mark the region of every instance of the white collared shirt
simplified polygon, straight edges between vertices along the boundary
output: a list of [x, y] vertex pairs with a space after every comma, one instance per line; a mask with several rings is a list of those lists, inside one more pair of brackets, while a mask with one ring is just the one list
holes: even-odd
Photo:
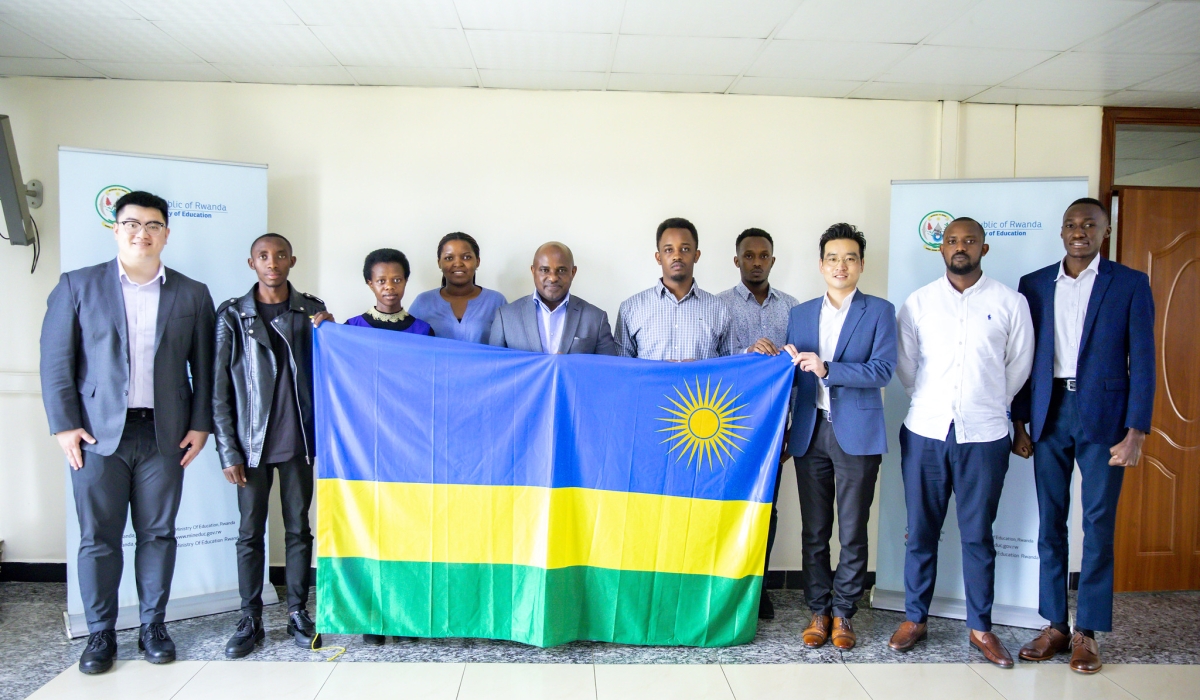
[[958, 443], [995, 441], [1009, 435], [1008, 409], [1013, 398], [1030, 375], [1034, 349], [1032, 321], [1026, 299], [1011, 288], [984, 275], [963, 293], [959, 293], [944, 276], [912, 293], [898, 312], [898, 360], [896, 374], [912, 400], [904, 423], [909, 431], [930, 439], [945, 440], [952, 422]]
[[1054, 357], [1053, 370], [1055, 378], [1075, 378], [1080, 344], [1090, 296], [1097, 276], [1100, 259], [1098, 254], [1088, 266], [1075, 279], [1066, 274], [1063, 263], [1060, 262], [1059, 271], [1056, 281], [1054, 300]]
[[154, 408], [154, 394], [153, 373], [158, 310], [161, 288], [165, 280], [165, 267], [161, 264], [154, 278], [144, 284], [138, 285], [131, 280], [118, 259], [119, 273], [126, 317], [129, 364], [129, 380], [127, 400], [127, 408]]
[[[824, 362], [832, 362], [849, 307], [857, 292], [856, 288], [843, 300], [840, 308], [834, 307], [827, 292], [823, 297], [819, 319], [819, 335], [818, 356]], [[831, 409], [829, 391], [824, 379], [818, 379], [817, 384], [816, 404], [817, 408], [827, 411]]]
[[543, 352], [547, 354], [555, 354], [559, 352], [567, 311], [567, 305], [570, 299], [569, 292], [553, 310], [549, 309], [541, 299], [540, 295], [535, 291], [533, 297], [535, 306], [538, 311], [539, 331]]

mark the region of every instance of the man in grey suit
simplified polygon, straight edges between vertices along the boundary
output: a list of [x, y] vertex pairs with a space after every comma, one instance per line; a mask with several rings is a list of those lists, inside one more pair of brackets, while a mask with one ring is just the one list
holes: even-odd
[[531, 268], [536, 293], [521, 298], [498, 309], [490, 329], [489, 343], [494, 346], [551, 354], [592, 354], [617, 355], [618, 349], [612, 335], [606, 312], [576, 296], [570, 296], [570, 287], [577, 270], [570, 249], [562, 243], [548, 242], [537, 248]]
[[119, 255], [107, 263], [63, 273], [48, 299], [41, 337], [41, 385], [49, 426], [68, 459], [81, 538], [78, 556], [78, 577], [90, 635], [78, 667], [86, 674], [102, 673], [111, 668], [116, 652], [115, 626], [118, 610], [118, 589], [123, 568], [122, 537], [130, 509], [136, 537], [135, 567], [140, 603], [139, 647], [150, 663], [167, 663], [175, 659], [175, 648], [164, 623], [176, 553], [175, 522], [183, 487], [183, 470], [201, 451], [212, 428], [214, 305], [206, 286], [163, 266], [160, 255], [169, 238], [167, 202], [147, 192], [131, 192], [116, 201], [114, 233]]

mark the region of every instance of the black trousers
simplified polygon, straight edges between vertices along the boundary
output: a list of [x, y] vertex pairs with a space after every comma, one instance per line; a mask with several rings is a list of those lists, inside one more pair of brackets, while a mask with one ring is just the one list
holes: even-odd
[[71, 471], [73, 494], [80, 527], [80, 542], [78, 554], [78, 582], [90, 633], [114, 629], [119, 606], [118, 591], [123, 568], [122, 540], [127, 517], [130, 512], [136, 539], [134, 554], [135, 579], [139, 597], [141, 624], [163, 622], [169, 597], [176, 555], [175, 521], [181, 500], [184, 470], [180, 465], [182, 451], [163, 456], [158, 450], [153, 417], [130, 413], [116, 451], [110, 457], [83, 451], [83, 469]]
[[[850, 455], [842, 450], [834, 433], [833, 425], [819, 414], [807, 453], [794, 459], [802, 520], [802, 560], [806, 602], [813, 613], [851, 618], [864, 591], [868, 559], [868, 520], [882, 455]], [[836, 572], [831, 569], [829, 541], [832, 535], [835, 500], [839, 528], [840, 556]]]
[[312, 466], [301, 456], [279, 463], [263, 464], [255, 468], [245, 468], [247, 485], [238, 489], [238, 501], [241, 518], [237, 548], [239, 583], [243, 615], [262, 616], [262, 594], [265, 566], [265, 539], [269, 498], [275, 472], [279, 474], [281, 507], [285, 533], [286, 582], [289, 613], [305, 609], [307, 604], [313, 543], [308, 516], [314, 485]]

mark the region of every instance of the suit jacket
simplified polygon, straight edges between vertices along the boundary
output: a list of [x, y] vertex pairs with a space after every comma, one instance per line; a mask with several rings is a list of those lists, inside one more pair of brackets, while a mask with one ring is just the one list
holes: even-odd
[[[618, 349], [613, 337], [606, 312], [576, 296], [572, 295], [568, 300], [560, 347], [554, 350], [559, 353], [618, 355]], [[493, 320], [488, 341], [490, 345], [534, 352], [543, 352], [538, 315], [532, 295], [528, 295], [499, 308]]]
[[[1129, 427], [1149, 433], [1156, 385], [1154, 318], [1154, 304], [1147, 274], [1102, 258], [1087, 306], [1076, 372], [1079, 412], [1084, 433], [1088, 440], [1097, 444], [1114, 445], [1122, 441]], [[1035, 331], [1036, 348], [1031, 376], [1014, 400], [1011, 410], [1012, 419], [1031, 423], [1030, 435], [1035, 442], [1040, 439], [1049, 410], [1054, 377], [1055, 295], [1059, 262], [1021, 277], [1018, 290], [1028, 301]]]
[[[41, 335], [40, 368], [43, 402], [52, 434], [82, 427], [98, 441], [94, 445], [83, 442], [82, 449], [106, 456], [116, 451], [125, 426], [129, 383], [129, 348], [125, 310], [116, 258], [109, 262], [64, 273], [48, 299]], [[161, 288], [157, 315], [153, 377], [155, 426], [158, 449], [164, 455], [180, 454], [179, 444], [188, 430], [213, 431], [212, 410], [214, 319], [213, 302], [206, 286], [167, 267]]]
[[[814, 374], [796, 369], [795, 378], [796, 393], [793, 410], [788, 452], [798, 457], [808, 450], [818, 413], [816, 407], [817, 381], [824, 381], [829, 390], [833, 428], [839, 444], [846, 453], [856, 455], [873, 455], [887, 453], [887, 438], [881, 389], [890, 383], [897, 361], [896, 312], [894, 306], [886, 300], [856, 291], [850, 303], [826, 378], [819, 380]], [[786, 340], [802, 352], [819, 352], [819, 324], [823, 296], [795, 306], [790, 313]]]

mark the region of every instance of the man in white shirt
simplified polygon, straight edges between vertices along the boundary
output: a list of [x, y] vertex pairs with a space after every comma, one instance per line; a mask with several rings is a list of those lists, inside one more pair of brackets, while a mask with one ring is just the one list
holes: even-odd
[[898, 376], [912, 402], [900, 434], [902, 471], [908, 520], [908, 537], [905, 566], [906, 618], [888, 644], [894, 651], [907, 651], [927, 636], [926, 621], [935, 586], [939, 540], [950, 496], [955, 495], [961, 540], [967, 614], [971, 642], [992, 663], [1005, 669], [1013, 666], [1011, 655], [991, 629], [995, 555], [992, 528], [1009, 462], [1010, 439], [1007, 409], [1029, 376], [1033, 359], [1033, 330], [1028, 304], [1022, 295], [983, 274], [980, 262], [988, 250], [982, 226], [963, 216], [946, 227], [940, 248], [947, 274], [911, 294], [898, 314]]

